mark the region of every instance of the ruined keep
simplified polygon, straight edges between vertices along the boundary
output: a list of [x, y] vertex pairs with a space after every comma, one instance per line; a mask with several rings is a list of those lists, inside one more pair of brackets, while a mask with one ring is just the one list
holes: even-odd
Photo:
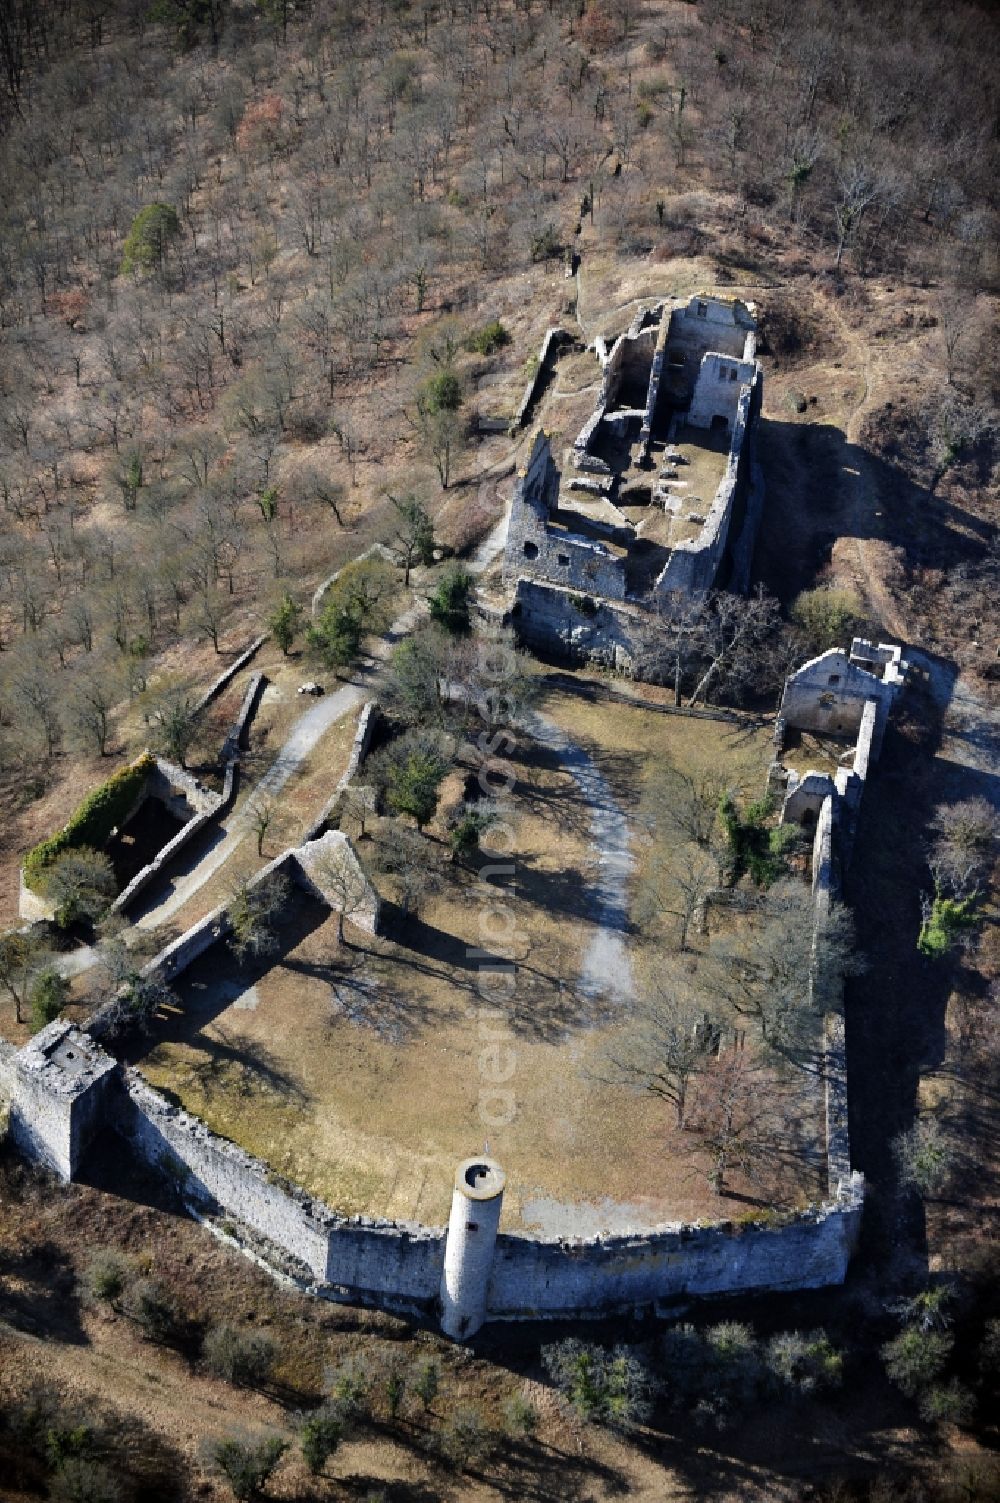
[[634, 672], [648, 614], [668, 608], [671, 595], [699, 595], [713, 588], [746, 590], [763, 497], [763, 484], [755, 456], [755, 431], [762, 404], [763, 374], [756, 357], [756, 322], [752, 304], [704, 296], [643, 310], [609, 351], [601, 338], [594, 347], [604, 370], [597, 404], [567, 455], [568, 480], [563, 481], [546, 434], [539, 431], [513, 496], [503, 570], [520, 636], [532, 646], [557, 650], [572, 658], [592, 658]]

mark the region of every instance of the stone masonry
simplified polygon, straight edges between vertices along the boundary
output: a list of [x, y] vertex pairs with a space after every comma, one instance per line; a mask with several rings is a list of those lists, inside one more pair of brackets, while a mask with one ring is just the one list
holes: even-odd
[[[564, 485], [546, 433], [539, 431], [513, 496], [503, 572], [520, 634], [532, 644], [637, 669], [637, 629], [628, 607], [649, 614], [677, 593], [691, 597], [715, 588], [746, 589], [764, 489], [753, 451], [762, 398], [762, 370], [755, 359], [756, 325], [751, 304], [701, 296], [683, 304], [644, 309], [608, 352], [602, 339], [595, 345], [603, 370], [599, 400], [566, 459], [576, 474]], [[572, 617], [574, 608], [591, 619], [588, 631]]]

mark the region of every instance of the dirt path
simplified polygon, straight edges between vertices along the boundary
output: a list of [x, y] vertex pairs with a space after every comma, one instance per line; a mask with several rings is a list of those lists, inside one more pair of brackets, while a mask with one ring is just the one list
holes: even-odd
[[908, 656], [925, 673], [932, 698], [944, 715], [941, 740], [937, 750], [937, 761], [945, 765], [947, 779], [953, 786], [953, 796], [984, 795], [1000, 808], [1000, 711], [983, 704], [965, 680], [957, 676], [951, 666], [916, 649], [909, 649]]
[[[844, 434], [853, 448], [856, 464], [845, 468], [843, 489], [846, 512], [841, 525], [841, 537], [834, 552], [834, 563], [850, 570], [856, 590], [895, 640], [907, 642], [910, 631], [902, 609], [885, 586], [882, 553], [884, 545], [878, 535], [879, 487], [861, 438], [865, 417], [880, 402], [883, 378], [869, 344], [835, 304], [833, 310], [839, 333], [863, 381], [861, 394], [844, 417]], [[943, 714], [942, 740], [937, 756], [953, 766], [956, 797], [969, 794], [968, 784], [1000, 804], [1000, 713], [983, 704], [969, 684], [948, 664], [913, 647], [908, 647], [908, 657], [925, 672], [932, 697]], [[962, 770], [978, 775], [975, 779], [961, 778]]]
[[844, 437], [852, 447], [854, 463], [845, 465], [841, 477], [843, 516], [840, 522], [840, 537], [834, 551], [834, 565], [849, 574], [855, 589], [877, 619], [881, 620], [891, 636], [905, 640], [906, 632], [898, 606], [884, 583], [882, 550], [884, 546], [877, 536], [881, 505], [877, 481], [860, 438], [866, 415], [877, 403], [881, 382], [868, 342], [833, 301], [830, 311], [853, 368], [857, 370], [862, 383], [860, 396], [842, 415]]

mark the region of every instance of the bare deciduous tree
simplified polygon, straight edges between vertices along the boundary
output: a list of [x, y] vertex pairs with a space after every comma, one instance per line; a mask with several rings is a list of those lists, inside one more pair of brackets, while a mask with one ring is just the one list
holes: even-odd
[[705, 999], [691, 986], [689, 977], [677, 966], [672, 966], [658, 984], [652, 997], [641, 1002], [623, 1035], [610, 1045], [607, 1052], [608, 1079], [645, 1091], [673, 1106], [677, 1128], [684, 1129], [693, 1084], [708, 1066], [719, 1037], [719, 1022], [706, 1010]]

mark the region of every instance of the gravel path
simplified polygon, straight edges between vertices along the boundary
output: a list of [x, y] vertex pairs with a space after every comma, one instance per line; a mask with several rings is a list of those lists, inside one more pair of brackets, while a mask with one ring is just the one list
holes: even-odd
[[627, 947], [628, 917], [627, 884], [634, 865], [628, 823], [607, 781], [590, 756], [549, 718], [534, 711], [525, 717], [531, 736], [556, 753], [580, 789], [590, 811], [590, 852], [600, 871], [590, 888], [590, 917], [597, 928], [581, 960], [581, 986], [588, 996], [623, 1000], [633, 993], [632, 965]]
[[[296, 722], [272, 765], [254, 787], [249, 797], [220, 823], [223, 839], [210, 849], [192, 870], [178, 877], [167, 892], [134, 919], [137, 928], [153, 930], [166, 922], [221, 868], [253, 828], [252, 805], [255, 801], [272, 801], [301, 767], [326, 732], [342, 718], [360, 708], [370, 693], [367, 684], [348, 683], [313, 703]], [[423, 602], [417, 602], [398, 617], [373, 651], [375, 665], [383, 660], [403, 636], [411, 631], [424, 610]]]

